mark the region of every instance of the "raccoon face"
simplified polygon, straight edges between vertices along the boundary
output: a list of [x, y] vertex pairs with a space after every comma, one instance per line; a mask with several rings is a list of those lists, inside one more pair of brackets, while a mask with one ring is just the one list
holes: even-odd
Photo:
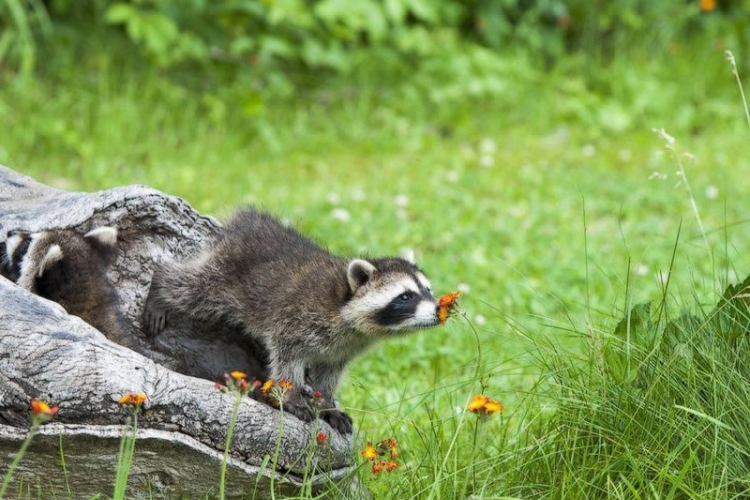
[[103, 279], [117, 240], [117, 230], [109, 227], [100, 227], [82, 235], [69, 230], [53, 231], [45, 231], [31, 234], [17, 231], [10, 231], [5, 246], [5, 254], [3, 258], [6, 268], [10, 270], [11, 279], [23, 288], [61, 304], [83, 300], [89, 291], [95, 289], [92, 285], [92, 280]]
[[434, 327], [440, 324], [437, 313], [438, 305], [432, 293], [431, 284], [422, 271], [406, 260], [398, 258], [368, 260], [354, 259], [348, 264], [347, 277], [352, 296], [342, 310], [342, 318], [360, 331], [376, 336], [388, 336], [405, 333], [418, 329]]

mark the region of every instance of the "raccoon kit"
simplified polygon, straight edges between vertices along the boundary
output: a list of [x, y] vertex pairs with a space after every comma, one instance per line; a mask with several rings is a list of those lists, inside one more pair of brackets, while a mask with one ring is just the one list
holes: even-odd
[[227, 325], [260, 342], [267, 349], [272, 379], [292, 381], [293, 387], [284, 408], [306, 422], [315, 418], [310, 399], [302, 393], [307, 379], [311, 388], [323, 394], [321, 416], [340, 432], [352, 433], [352, 420], [347, 414], [336, 409], [333, 394], [346, 364], [375, 341], [399, 336], [418, 329], [430, 328], [440, 324], [430, 283], [422, 271], [411, 262], [400, 258], [344, 258], [332, 254], [267, 214], [248, 209], [238, 212], [207, 249], [189, 261], [164, 263], [156, 269], [144, 310], [143, 324], [150, 335], [162, 331], [170, 317], [188, 315], [193, 321]]
[[29, 291], [60, 304], [70, 314], [80, 317], [116, 342], [127, 345], [123, 320], [118, 310], [115, 290], [107, 279], [106, 273], [114, 257], [118, 231], [110, 227], [99, 227], [83, 235], [71, 230], [58, 230], [30, 233], [10, 231], [4, 247], [3, 272], [8, 278]]

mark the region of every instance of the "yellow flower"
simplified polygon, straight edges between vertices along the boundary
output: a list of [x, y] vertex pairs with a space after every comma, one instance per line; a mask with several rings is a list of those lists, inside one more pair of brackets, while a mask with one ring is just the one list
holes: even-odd
[[243, 372], [239, 371], [232, 371], [230, 375], [233, 379], [238, 381], [241, 380], [245, 379], [247, 376], [247, 374]]
[[700, 7], [702, 11], [711, 11], [715, 10], [716, 6], [716, 0], [700, 0]]
[[492, 414], [502, 412], [504, 408], [501, 403], [486, 396], [481, 394], [473, 396], [471, 400], [467, 405], [467, 409], [472, 412], [479, 415], [481, 417], [486, 417]]
[[130, 393], [125, 395], [119, 400], [119, 404], [123, 405], [125, 404], [135, 406], [140, 406], [146, 401], [147, 397], [145, 393]]
[[484, 407], [484, 411], [489, 414], [502, 412], [504, 408], [500, 402], [494, 400], [490, 400], [485, 403]]
[[55, 406], [51, 407], [45, 402], [37, 400], [31, 400], [31, 410], [34, 415], [48, 417], [53, 417], [59, 412], [59, 407]]
[[361, 452], [362, 457], [370, 461], [374, 460], [379, 455], [377, 450], [372, 444], [368, 442], [368, 444], [366, 448]]
[[262, 385], [261, 389], [260, 389], [263, 394], [267, 395], [270, 390], [271, 390], [275, 383], [273, 379], [269, 379]]
[[485, 406], [485, 405], [489, 400], [488, 396], [480, 395], [475, 395], [472, 399], [467, 405], [467, 409], [472, 412], [477, 412], [482, 410]]

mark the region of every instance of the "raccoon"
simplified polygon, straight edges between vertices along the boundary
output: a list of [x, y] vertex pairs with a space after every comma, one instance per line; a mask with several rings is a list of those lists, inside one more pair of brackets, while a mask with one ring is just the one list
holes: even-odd
[[106, 277], [106, 273], [114, 258], [117, 239], [117, 229], [109, 227], [99, 227], [83, 235], [71, 230], [47, 231], [32, 233], [17, 231], [8, 231], [3, 260], [3, 268], [9, 278], [23, 288], [58, 303], [69, 313], [80, 317], [116, 342], [125, 345], [130, 343], [130, 335], [126, 333], [125, 322], [118, 309], [115, 290]]
[[415, 330], [438, 326], [437, 304], [429, 280], [415, 264], [402, 258], [346, 258], [334, 255], [265, 213], [246, 208], [235, 215], [208, 248], [189, 261], [162, 263], [155, 272], [144, 309], [143, 324], [149, 335], [155, 335], [163, 329], [170, 317], [186, 316], [197, 322], [229, 326], [258, 341], [267, 351], [271, 379], [291, 381], [293, 386], [284, 408], [304, 421], [311, 421], [314, 417], [312, 406], [304, 391], [305, 383], [323, 394], [321, 416], [341, 433], [352, 433], [352, 420], [347, 414], [336, 409], [334, 393], [346, 364], [377, 340], [396, 337]]

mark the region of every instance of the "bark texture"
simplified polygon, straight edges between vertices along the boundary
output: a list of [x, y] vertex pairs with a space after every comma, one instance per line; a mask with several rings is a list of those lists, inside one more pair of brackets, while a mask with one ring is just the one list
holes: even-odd
[[[0, 476], [29, 430], [29, 400], [39, 398], [61, 407], [55, 422], [44, 425], [16, 474], [16, 483], [54, 489], [57, 496], [66, 496], [68, 484], [76, 498], [103, 493], [111, 496], [117, 450], [127, 412], [116, 405], [121, 395], [130, 392], [144, 392], [149, 396], [139, 420], [139, 435], [129, 488], [130, 498], [147, 497], [148, 491], [169, 497], [200, 497], [217, 490], [220, 461], [234, 397], [215, 390], [212, 381], [227, 370], [239, 369], [262, 377], [263, 363], [246, 345], [238, 345], [229, 332], [201, 332], [201, 325], [173, 322], [165, 332], [152, 341], [141, 335], [139, 320], [155, 263], [163, 259], [182, 259], [199, 250], [220, 226], [215, 219], [199, 215], [183, 200], [140, 185], [90, 193], [73, 193], [47, 187], [0, 165], [0, 243], [9, 230], [73, 229], [84, 232], [104, 224], [119, 228], [118, 257], [108, 276], [117, 288], [121, 307], [130, 324], [130, 337], [127, 347], [110, 342], [105, 335], [57, 305], [33, 294], [0, 277]], [[335, 433], [324, 421], [309, 424], [246, 397], [242, 402], [231, 448], [227, 495], [251, 497], [257, 484], [258, 499], [269, 495], [269, 477], [274, 473], [276, 483], [293, 489], [307, 473], [317, 485], [344, 478], [352, 469], [352, 439]], [[260, 466], [265, 456], [273, 457], [280, 428], [281, 436], [276, 471], [269, 465], [261, 472]], [[59, 448], [61, 434], [68, 475], [67, 484], [61, 467]], [[324, 447], [314, 443], [318, 430], [325, 430], [330, 437]]]

